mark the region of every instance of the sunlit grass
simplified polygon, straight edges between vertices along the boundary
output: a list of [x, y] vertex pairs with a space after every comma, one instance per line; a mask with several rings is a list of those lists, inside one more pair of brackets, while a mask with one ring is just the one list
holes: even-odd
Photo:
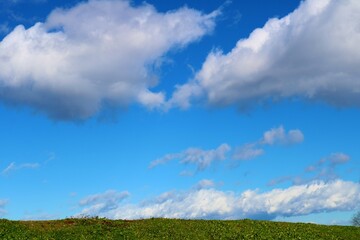
[[0, 239], [36, 239], [40, 240], [51, 239], [152, 239], [254, 239], [258, 240], [265, 239], [299, 239], [330, 240], [334, 239], [353, 240], [360, 240], [360, 228], [347, 226], [329, 226], [312, 224], [296, 223], [288, 223], [264, 221], [241, 220], [235, 221], [199, 220], [156, 219], [138, 220], [134, 221], [118, 220], [112, 220], [97, 218], [71, 219], [48, 221], [18, 221], [0, 220]]

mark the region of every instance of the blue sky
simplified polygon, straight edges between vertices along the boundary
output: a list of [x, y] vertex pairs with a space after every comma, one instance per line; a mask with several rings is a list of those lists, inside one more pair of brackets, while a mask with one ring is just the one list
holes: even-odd
[[360, 57], [358, 43], [360, 36], [359, 1], [312, 0], [300, 1], [277, 0], [211, 1], [152, 1], [98, 0], [86, 1], [8, 0], [1, 2], [0, 13], [0, 217], [11, 219], [54, 219], [72, 216], [87, 215], [132, 219], [154, 217], [217, 219], [237, 219], [246, 218], [288, 221], [314, 222], [324, 224], [348, 224], [360, 201], [360, 156], [358, 143], [360, 112]]

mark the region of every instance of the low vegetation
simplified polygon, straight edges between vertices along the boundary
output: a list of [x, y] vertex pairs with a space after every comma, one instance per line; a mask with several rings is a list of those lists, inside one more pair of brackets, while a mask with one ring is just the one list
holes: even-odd
[[359, 211], [353, 216], [352, 220], [352, 224], [355, 226], [360, 227], [360, 211]]
[[327, 240], [360, 240], [360, 228], [349, 226], [328, 226], [312, 224], [243, 220], [234, 221], [200, 220], [151, 219], [131, 221], [121, 220], [112, 220], [96, 218], [71, 219], [48, 221], [18, 221], [0, 220], [0, 240], [27, 239], [45, 240], [56, 239], [77, 240], [85, 239], [87, 240], [96, 239], [183, 239], [254, 239], [259, 240], [264, 239], [268, 240], [275, 239], [294, 239], [298, 240], [302, 239]]

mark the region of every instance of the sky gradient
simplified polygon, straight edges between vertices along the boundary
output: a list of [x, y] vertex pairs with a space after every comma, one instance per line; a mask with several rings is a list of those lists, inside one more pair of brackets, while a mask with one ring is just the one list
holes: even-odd
[[164, 1], [92, 0], [88, 1], [6, 0], [0, 4], [0, 217], [11, 219], [52, 219], [84, 215], [132, 219], [155, 217], [207, 219], [238, 219], [247, 218], [286, 221], [314, 222], [324, 224], [350, 224], [351, 217], [360, 207], [360, 157], [358, 140], [360, 131], [360, 48], [360, 3], [356, 0], [313, 0], [297, 1], [279, 0], [209, 1]]

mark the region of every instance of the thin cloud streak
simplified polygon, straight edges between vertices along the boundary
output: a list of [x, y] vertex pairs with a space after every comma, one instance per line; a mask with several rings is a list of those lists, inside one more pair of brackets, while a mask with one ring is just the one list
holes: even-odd
[[1, 173], [1, 175], [7, 175], [11, 173], [12, 172], [24, 169], [36, 169], [40, 167], [40, 164], [38, 163], [24, 163], [19, 165], [14, 162], [11, 162]]
[[157, 159], [150, 163], [149, 167], [150, 169], [162, 164], [168, 163], [170, 161], [178, 159], [180, 164], [188, 165], [195, 165], [198, 171], [202, 171], [209, 167], [213, 162], [218, 161], [224, 161], [226, 158], [226, 154], [232, 149], [228, 144], [224, 143], [219, 146], [219, 147], [215, 149], [205, 150], [198, 148], [190, 148], [180, 153], [168, 154], [161, 158]]
[[333, 153], [328, 156], [321, 159], [314, 164], [307, 166], [302, 174], [294, 176], [284, 176], [277, 179], [271, 180], [268, 184], [268, 186], [272, 186], [280, 184], [286, 182], [290, 182], [294, 185], [299, 185], [308, 183], [314, 181], [323, 181], [327, 182], [332, 181], [339, 178], [339, 176], [336, 172], [338, 166], [346, 164], [351, 160], [350, 156], [344, 153]]
[[[280, 127], [270, 129], [264, 133], [262, 138], [255, 142], [242, 145], [237, 147], [232, 152], [232, 147], [226, 143], [221, 144], [218, 148], [215, 149], [205, 150], [197, 148], [188, 148], [187, 150], [177, 153], [166, 154], [166, 155], [149, 163], [149, 169], [162, 165], [174, 160], [179, 160], [179, 163], [185, 165], [195, 165], [198, 171], [202, 171], [210, 167], [215, 162], [222, 162], [227, 160], [227, 154], [231, 153], [232, 166], [236, 166], [239, 160], [249, 160], [260, 156], [265, 153], [264, 146], [273, 146], [277, 145], [288, 146], [301, 143], [304, 139], [303, 133], [297, 129], [286, 131], [283, 126], [278, 126]], [[179, 174], [181, 175], [186, 176], [192, 176], [194, 172], [184, 171]]]

